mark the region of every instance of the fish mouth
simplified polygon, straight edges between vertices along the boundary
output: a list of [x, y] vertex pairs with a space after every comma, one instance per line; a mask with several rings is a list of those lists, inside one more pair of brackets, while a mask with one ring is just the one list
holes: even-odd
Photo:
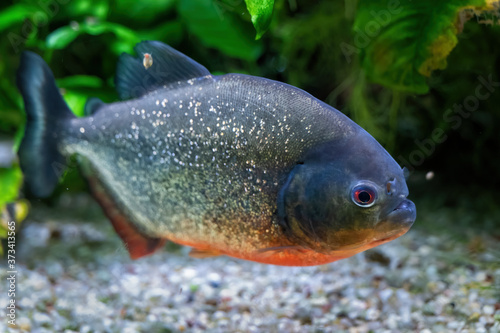
[[391, 241], [405, 234], [412, 226], [416, 219], [416, 207], [414, 203], [408, 199], [404, 199], [388, 214], [384, 220], [378, 223], [375, 227], [376, 236], [372, 244], [375, 246]]
[[414, 203], [407, 199], [403, 199], [387, 216], [387, 220], [394, 223], [398, 223], [411, 226], [415, 222], [416, 218], [416, 208]]
[[391, 241], [405, 234], [411, 227], [415, 221], [416, 217], [416, 208], [414, 203], [402, 196], [402, 201], [395, 207], [380, 221], [372, 227], [358, 229], [358, 230], [347, 229], [335, 232], [335, 239], [330, 242], [332, 244], [338, 244], [336, 248], [330, 248], [329, 255], [335, 256], [339, 258], [345, 258]]

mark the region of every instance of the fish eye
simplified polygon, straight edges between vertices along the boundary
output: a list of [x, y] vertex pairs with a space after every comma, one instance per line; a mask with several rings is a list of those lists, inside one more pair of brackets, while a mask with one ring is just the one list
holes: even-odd
[[364, 185], [358, 185], [353, 188], [351, 194], [351, 198], [354, 203], [359, 206], [365, 208], [370, 207], [375, 203], [376, 197], [376, 193], [375, 189], [370, 186]]

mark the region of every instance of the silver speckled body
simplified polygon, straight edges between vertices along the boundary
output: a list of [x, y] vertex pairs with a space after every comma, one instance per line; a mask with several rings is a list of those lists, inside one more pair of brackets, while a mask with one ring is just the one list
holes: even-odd
[[[261, 78], [235, 74], [213, 77], [207, 69], [181, 53], [158, 41], [143, 41], [134, 48], [139, 57], [123, 54], [118, 59], [115, 85], [122, 102], [107, 104], [95, 98], [89, 99], [85, 108], [86, 118], [76, 118], [62, 98], [50, 69], [41, 57], [31, 52], [23, 52], [16, 82], [23, 97], [27, 118], [25, 134], [19, 149], [20, 165], [25, 177], [27, 190], [37, 197], [49, 196], [57, 184], [59, 176], [52, 167], [63, 164], [67, 155], [76, 154], [83, 160], [82, 169], [88, 178], [91, 191], [127, 247], [132, 259], [153, 253], [168, 240], [196, 248], [192, 255], [200, 257], [222, 254], [263, 263], [295, 266], [318, 265], [345, 258], [396, 238], [407, 232], [416, 219], [415, 204], [407, 199], [408, 191], [403, 170], [382, 146], [370, 135], [341, 113], [303, 91], [282, 83]], [[142, 61], [146, 54], [150, 55], [149, 62]]]
[[101, 181], [138, 229], [150, 236], [213, 244], [233, 249], [237, 252], [288, 244], [279, 226], [276, 215], [277, 195], [289, 172], [307, 150], [319, 144], [360, 133], [361, 128], [341, 113], [299, 89], [275, 81], [238, 74], [229, 74], [222, 76], [206, 76], [154, 91], [138, 99], [106, 105], [90, 117], [72, 120], [64, 139], [61, 143], [63, 150], [83, 156], [91, 163]]

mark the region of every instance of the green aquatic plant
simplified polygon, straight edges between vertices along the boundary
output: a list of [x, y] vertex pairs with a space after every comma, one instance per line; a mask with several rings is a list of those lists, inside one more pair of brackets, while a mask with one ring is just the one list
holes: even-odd
[[428, 92], [429, 88], [426, 80], [434, 70], [445, 69], [447, 64], [446, 59], [458, 42], [457, 34], [461, 32], [466, 21], [476, 15], [480, 15], [484, 12], [493, 13], [498, 6], [498, 2], [484, 0], [436, 1], [430, 0], [418, 1], [404, 0], [400, 1], [370, 0], [360, 0], [354, 24], [355, 39], [359, 44], [353, 51], [360, 54], [362, 66], [371, 80], [377, 83], [399, 90], [422, 94]]
[[[458, 42], [457, 34], [461, 32], [466, 21], [473, 17], [490, 17], [480, 22], [491, 24], [498, 20], [500, 2], [493, 0], [466, 0], [454, 1], [450, 0], [437, 2], [432, 0], [417, 1], [407, 0], [360, 0], [357, 5], [353, 27], [354, 35], [354, 45], [342, 43], [341, 48], [349, 63], [353, 54], [359, 54], [361, 63], [368, 77], [372, 81], [397, 90], [421, 94], [427, 93], [429, 89], [426, 79], [433, 71], [446, 68], [446, 59]], [[269, 26], [273, 10], [274, 1], [260, 1], [246, 0], [247, 7], [252, 17], [252, 21], [257, 32], [257, 40], [263, 35]]]
[[18, 192], [17, 191], [22, 182], [22, 173], [18, 165], [7, 168], [0, 168], [0, 208], [3, 207], [8, 203], [14, 201], [17, 197]]
[[270, 24], [272, 16], [274, 4], [274, 0], [245, 0], [246, 5], [248, 10], [251, 15], [251, 19], [254, 26], [257, 32], [256, 39], [260, 39], [267, 30]]

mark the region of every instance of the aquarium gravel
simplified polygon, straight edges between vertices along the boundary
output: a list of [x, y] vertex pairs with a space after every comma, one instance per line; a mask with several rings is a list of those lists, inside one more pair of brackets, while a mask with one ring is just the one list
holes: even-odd
[[[497, 252], [488, 251], [495, 239], [481, 238], [479, 251], [469, 243], [430, 235], [414, 230], [395, 241], [348, 259], [317, 267], [284, 267], [260, 264], [223, 257], [195, 259], [188, 257], [188, 248], [166, 250], [149, 257], [132, 262], [107, 222], [93, 223], [44, 218], [27, 220], [17, 240], [19, 257], [17, 261], [16, 328], [8, 328], [4, 319], [0, 322], [0, 332], [220, 332], [492, 332], [500, 332], [500, 266]], [[8, 304], [3, 290], [0, 306], [4, 310]], [[4, 282], [6, 277], [3, 269], [0, 277]]]

